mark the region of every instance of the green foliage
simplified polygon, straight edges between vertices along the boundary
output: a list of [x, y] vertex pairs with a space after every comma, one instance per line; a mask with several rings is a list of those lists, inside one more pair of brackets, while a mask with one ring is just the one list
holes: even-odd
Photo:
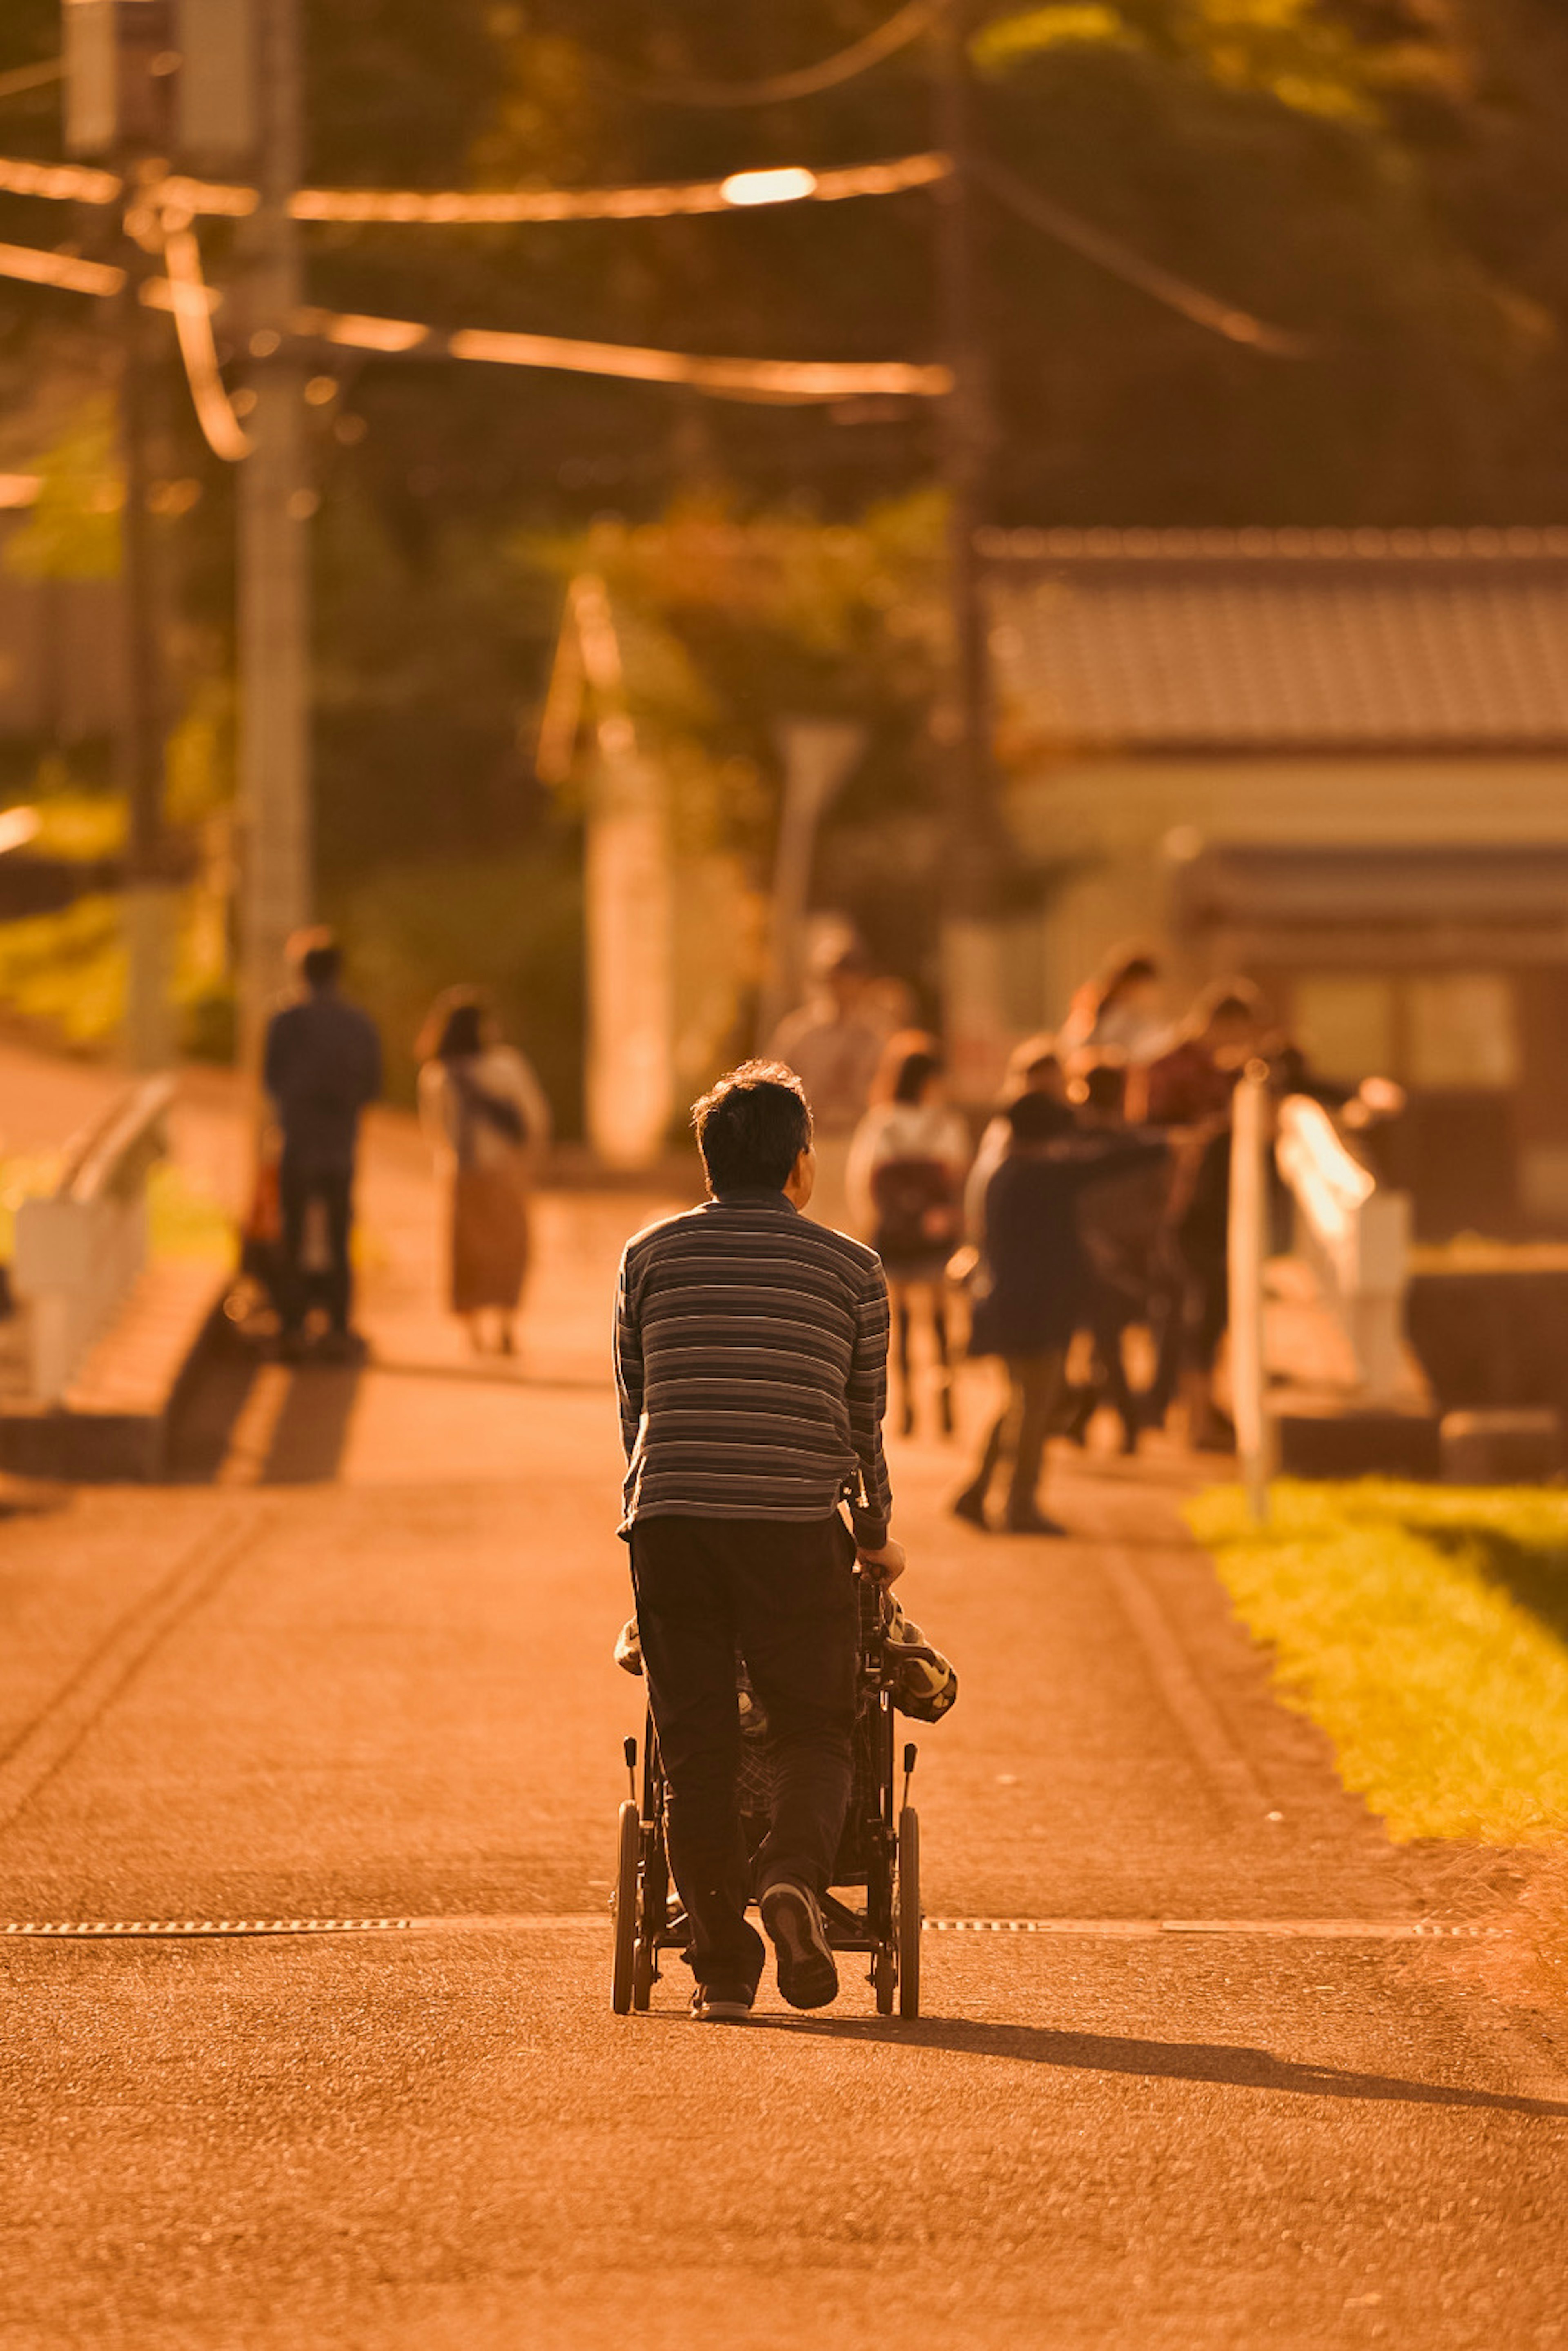
[[[96, 1052], [112, 1045], [120, 1032], [125, 1003], [126, 961], [118, 898], [97, 893], [83, 896], [59, 913], [0, 923], [0, 1004], [41, 1025], [73, 1050]], [[179, 1013], [182, 1048], [204, 1058], [228, 1059], [233, 1030], [213, 1003], [214, 983], [200, 935], [200, 911], [195, 892], [186, 891], [176, 901], [172, 1000]]]
[[1115, 6], [1098, 0], [1061, 0], [1061, 4], [1001, 15], [982, 28], [974, 43], [977, 61], [985, 71], [1006, 72], [1043, 50], [1101, 44], [1138, 50], [1197, 69], [1220, 89], [1265, 93], [1287, 108], [1341, 120], [1370, 120], [1377, 114], [1381, 94], [1405, 86], [1457, 91], [1464, 88], [1465, 61], [1441, 16], [1416, 5], [1376, 13], [1337, 12], [1321, 0], [1122, 0]]
[[1212, 1552], [1243, 1623], [1273, 1650], [1281, 1697], [1328, 1732], [1346, 1786], [1364, 1797], [1398, 1840], [1435, 1836], [1510, 1844], [1550, 1838], [1568, 1825], [1568, 1496], [1548, 1491], [1442, 1489], [1371, 1480], [1351, 1486], [1276, 1483], [1267, 1528], [1253, 1528], [1238, 1489], [1210, 1489], [1188, 1508], [1189, 1524]]
[[492, 995], [505, 1031], [535, 1062], [562, 1134], [580, 1133], [581, 935], [580, 847], [569, 831], [549, 833], [530, 849], [487, 856], [430, 858], [408, 864], [386, 864], [329, 894], [327, 910], [344, 939], [348, 987], [378, 1020], [386, 1051], [389, 1092], [405, 1103], [413, 1100], [416, 1038], [435, 995], [455, 983], [480, 986]]
[[5, 568], [20, 577], [37, 580], [107, 580], [118, 577], [120, 562], [120, 512], [123, 497], [112, 400], [100, 393], [80, 407], [52, 443], [32, 464], [40, 482], [37, 498], [24, 523], [6, 538], [4, 554]]

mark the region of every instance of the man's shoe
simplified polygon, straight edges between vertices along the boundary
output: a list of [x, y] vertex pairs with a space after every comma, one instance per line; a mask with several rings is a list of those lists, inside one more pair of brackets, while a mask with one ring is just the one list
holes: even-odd
[[697, 1984], [692, 1996], [691, 2013], [695, 2021], [734, 2022], [747, 2021], [751, 2014], [754, 1993], [743, 1982], [722, 1982], [712, 1984]]
[[991, 1531], [985, 1507], [984, 1498], [972, 1489], [967, 1489], [951, 1503], [952, 1514], [976, 1527], [978, 1531], [988, 1533]]
[[1007, 1520], [1007, 1531], [1011, 1534], [1057, 1538], [1067, 1537], [1069, 1530], [1061, 1522], [1042, 1512], [1036, 1510], [1017, 1515], [1009, 1515]]
[[779, 1988], [786, 2001], [802, 2011], [825, 2007], [835, 1999], [840, 1989], [836, 1963], [827, 1940], [818, 1900], [809, 1888], [792, 1881], [779, 1881], [762, 1894], [760, 1907], [763, 1924], [775, 1947]]

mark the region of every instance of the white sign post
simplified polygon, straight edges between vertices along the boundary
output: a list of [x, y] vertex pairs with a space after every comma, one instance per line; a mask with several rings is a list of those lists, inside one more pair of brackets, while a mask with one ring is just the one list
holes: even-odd
[[1229, 1364], [1232, 1411], [1241, 1475], [1253, 1520], [1260, 1525], [1267, 1521], [1270, 1465], [1270, 1435], [1266, 1407], [1263, 1347], [1263, 1273], [1269, 1231], [1268, 1157], [1270, 1101], [1267, 1065], [1253, 1060], [1239, 1080], [1233, 1094], [1228, 1236]]

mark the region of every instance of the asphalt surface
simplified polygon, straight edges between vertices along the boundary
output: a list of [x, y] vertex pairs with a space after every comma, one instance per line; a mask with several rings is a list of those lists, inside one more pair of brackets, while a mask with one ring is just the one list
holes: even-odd
[[528, 1344], [516, 1365], [468, 1362], [438, 1311], [429, 1177], [411, 1135], [384, 1121], [366, 1185], [368, 1371], [214, 1364], [192, 1401], [171, 1488], [32, 1493], [0, 1527], [0, 1907], [10, 1923], [413, 1920], [316, 1933], [0, 1939], [0, 2346], [592, 2347], [746, 2351], [787, 2341], [930, 2339], [958, 2347], [1568, 2345], [1568, 2058], [1562, 2041], [1458, 1980], [1409, 1929], [1430, 1886], [1339, 1787], [1317, 1734], [1283, 1708], [1176, 1514], [1191, 1469], [1169, 1452], [1129, 1471], [1107, 1457], [1063, 1464], [1054, 1497], [1074, 1541], [987, 1541], [945, 1516], [958, 1453], [931, 1438], [893, 1448], [909, 1606], [960, 1666], [960, 1707], [918, 1740], [927, 1913], [925, 2017], [882, 2022], [850, 1969], [836, 2009], [800, 2020], [768, 1994], [747, 2028], [694, 2026], [674, 1967], [645, 2019], [609, 2013], [607, 1903], [623, 1733], [640, 1729], [639, 1694], [610, 1658], [628, 1593], [614, 1524], [618, 1447], [602, 1349], [615, 1247], [651, 1203], [612, 1195], [547, 1197]]

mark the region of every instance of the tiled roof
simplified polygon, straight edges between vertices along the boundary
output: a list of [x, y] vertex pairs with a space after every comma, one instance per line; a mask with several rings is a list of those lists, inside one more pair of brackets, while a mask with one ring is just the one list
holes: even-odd
[[1545, 530], [994, 531], [982, 534], [992, 612], [992, 645], [1004, 723], [1030, 743], [1146, 750], [1568, 748], [1568, 528]]

